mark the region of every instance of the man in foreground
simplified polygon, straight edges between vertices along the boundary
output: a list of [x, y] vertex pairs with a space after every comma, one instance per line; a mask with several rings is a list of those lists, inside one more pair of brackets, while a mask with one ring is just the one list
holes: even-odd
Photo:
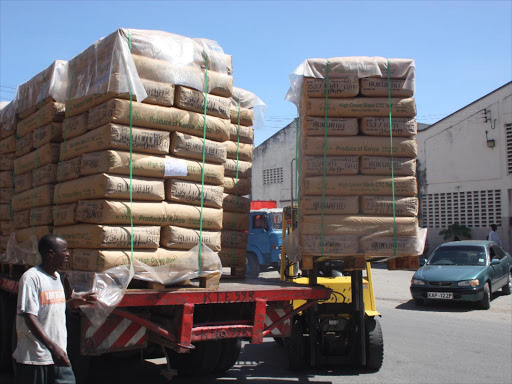
[[52, 234], [43, 236], [37, 246], [42, 258], [42, 264], [26, 271], [21, 278], [19, 284], [16, 324], [17, 334], [17, 347], [13, 355], [17, 363], [17, 382], [21, 384], [75, 384], [75, 378], [66, 352], [67, 340], [66, 317], [66, 304], [71, 310], [85, 304], [92, 304], [96, 298], [90, 294], [77, 299], [66, 300], [64, 289], [57, 269], [63, 265], [69, 257], [66, 240]]

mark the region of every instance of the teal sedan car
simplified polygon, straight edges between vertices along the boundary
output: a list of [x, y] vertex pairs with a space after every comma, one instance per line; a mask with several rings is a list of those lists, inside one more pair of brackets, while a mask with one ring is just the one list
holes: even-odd
[[502, 289], [504, 294], [510, 294], [512, 286], [512, 257], [497, 244], [490, 241], [471, 240], [446, 243], [438, 247], [427, 260], [420, 260], [421, 266], [412, 277], [410, 291], [416, 305], [422, 305], [426, 302], [434, 300], [472, 302], [484, 309], [490, 309], [491, 294]]

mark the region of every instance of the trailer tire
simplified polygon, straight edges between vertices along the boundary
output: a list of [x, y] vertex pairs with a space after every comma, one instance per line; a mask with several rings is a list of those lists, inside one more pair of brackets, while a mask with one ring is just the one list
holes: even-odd
[[260, 266], [257, 255], [251, 252], [248, 252], [246, 256], [246, 274], [251, 277], [258, 277], [260, 272]]
[[366, 319], [366, 369], [370, 371], [375, 372], [379, 371], [382, 366], [383, 362], [384, 351], [383, 338], [382, 330], [380, 324], [377, 319], [372, 317]]
[[195, 344], [195, 349], [189, 353], [178, 353], [172, 350], [168, 350], [171, 361], [171, 367], [178, 370], [178, 376], [191, 376], [206, 375], [214, 373], [217, 369], [222, 351], [222, 346], [219, 340], [207, 340], [209, 341], [199, 342]]
[[227, 339], [218, 341], [222, 346], [221, 352], [217, 366], [215, 370], [218, 373], [223, 373], [227, 371], [233, 367], [236, 363], [238, 361], [241, 350], [241, 340], [237, 338], [235, 339]]
[[285, 343], [287, 350], [289, 366], [289, 369], [293, 371], [300, 371], [305, 369], [306, 363], [306, 356], [305, 352], [306, 346], [306, 339], [304, 335], [304, 323], [300, 318], [293, 321], [290, 337], [286, 339], [286, 343]]

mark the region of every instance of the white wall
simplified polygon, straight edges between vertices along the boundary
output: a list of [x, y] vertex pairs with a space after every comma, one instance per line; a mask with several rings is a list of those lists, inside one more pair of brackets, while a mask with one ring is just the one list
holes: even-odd
[[[498, 230], [505, 249], [512, 250], [510, 220], [511, 215], [512, 175], [507, 172], [507, 149], [505, 125], [512, 123], [512, 83], [508, 84], [424, 130], [418, 133], [418, 152], [420, 188], [422, 194], [493, 190], [501, 190], [501, 225]], [[438, 232], [445, 228], [429, 228], [428, 239], [431, 251], [444, 240], [438, 236]], [[489, 231], [487, 227], [472, 228], [473, 238], [484, 239]], [[493, 149], [487, 146], [487, 139], [495, 141], [496, 145]]]

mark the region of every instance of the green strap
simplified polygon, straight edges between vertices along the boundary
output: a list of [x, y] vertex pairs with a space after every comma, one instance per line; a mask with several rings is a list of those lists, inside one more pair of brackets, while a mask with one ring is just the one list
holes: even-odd
[[394, 164], [393, 145], [392, 122], [392, 108], [391, 91], [390, 68], [389, 58], [387, 61], [387, 69], [388, 91], [389, 113], [389, 123], [390, 141], [391, 163], [391, 168], [392, 190], [392, 197], [393, 219], [393, 245], [394, 251], [393, 256], [396, 257], [397, 255], [397, 233], [396, 210], [395, 192], [394, 173]]
[[201, 188], [201, 198], [200, 221], [199, 246], [198, 249], [198, 274], [200, 278], [202, 271], [202, 259], [201, 255], [202, 251], [202, 242], [203, 220], [204, 194], [205, 163], [206, 151], [206, 143], [207, 113], [207, 105], [208, 83], [208, 76], [209, 58], [207, 53], [206, 55], [205, 78], [204, 101], [204, 110], [203, 133], [203, 144], [202, 157]]
[[234, 231], [236, 231], [237, 227], [238, 213], [236, 209], [238, 202], [238, 195], [239, 161], [239, 156], [240, 134], [240, 91], [238, 94], [238, 100], [237, 123], [237, 142], [236, 161], [236, 165], [235, 188], [235, 200], [234, 204], [235, 206], [234, 229], [233, 233], [232, 238], [233, 243], [232, 248], [231, 264], [233, 263], [235, 256], [235, 246], [236, 234]]
[[329, 87], [329, 60], [326, 60], [326, 67], [325, 96], [325, 115], [324, 138], [323, 165], [323, 180], [322, 193], [321, 216], [321, 256], [324, 257], [325, 228], [325, 208], [326, 186], [327, 159], [327, 139], [328, 117], [328, 105], [329, 101], [328, 97]]
[[[130, 80], [129, 101], [129, 162], [129, 169], [130, 185], [129, 190], [130, 212], [130, 251], [131, 265], [134, 261], [134, 238], [133, 233], [134, 229], [133, 218], [133, 187], [132, 183], [133, 177], [133, 157], [132, 159], [133, 151], [133, 102], [132, 85]], [[128, 44], [131, 53], [132, 50], [132, 43], [130, 30], [128, 28]]]

